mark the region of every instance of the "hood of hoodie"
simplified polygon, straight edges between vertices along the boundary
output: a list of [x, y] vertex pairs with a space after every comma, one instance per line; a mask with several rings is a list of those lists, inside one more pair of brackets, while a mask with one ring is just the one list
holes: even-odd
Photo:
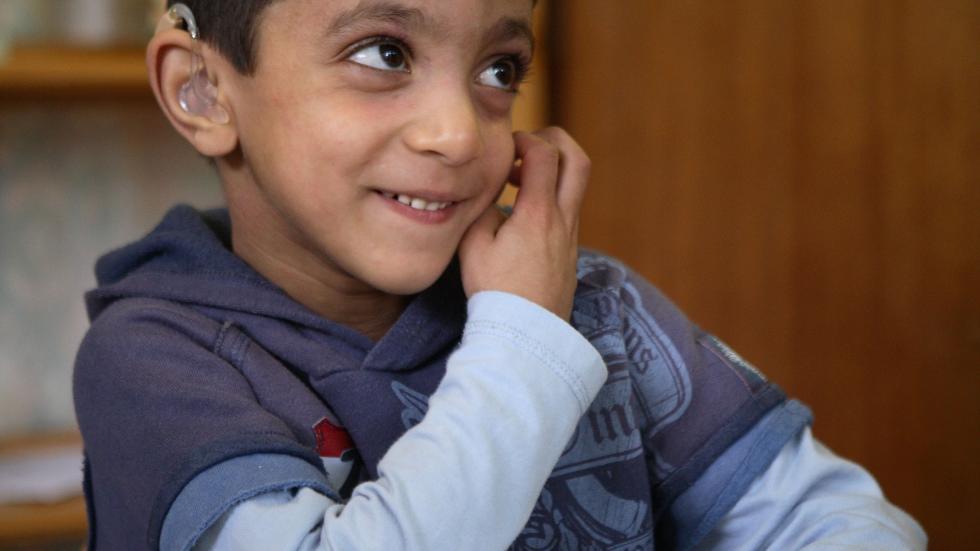
[[[148, 236], [100, 257], [95, 267], [98, 287], [86, 294], [86, 307], [94, 326], [80, 348], [75, 371], [76, 408], [92, 467], [86, 472], [89, 482], [104, 489], [88, 496], [104, 511], [98, 524], [104, 548], [136, 549], [144, 546], [118, 543], [144, 541], [141, 527], [148, 526], [149, 548], [155, 548], [166, 511], [189, 479], [215, 463], [248, 453], [292, 454], [319, 466], [318, 428], [324, 419], [338, 422], [356, 447], [359, 466], [357, 478], [377, 476], [377, 464], [391, 444], [425, 413], [428, 397], [444, 376], [446, 360], [460, 339], [467, 307], [455, 260], [431, 287], [412, 297], [403, 313], [378, 343], [344, 325], [328, 320], [298, 303], [236, 256], [230, 248], [231, 222], [226, 210], [198, 211], [185, 205], [172, 208]], [[136, 511], [125, 517], [112, 514], [121, 495]], [[150, 339], [143, 324], [153, 324]]]
[[201, 212], [189, 206], [181, 205], [171, 209], [154, 229], [142, 239], [106, 254], [97, 261], [95, 270], [98, 286], [85, 296], [89, 318], [93, 321], [111, 304], [122, 299], [137, 297], [166, 300], [192, 306], [213, 316], [232, 319], [248, 333], [251, 319], [256, 325], [254, 333], [263, 333], [270, 323], [285, 324], [304, 333], [316, 332], [321, 340], [332, 341], [359, 361], [362, 368], [385, 370], [409, 370], [424, 363], [459, 341], [465, 319], [466, 298], [462, 288], [457, 260], [453, 260], [442, 276], [429, 288], [413, 297], [403, 313], [382, 339], [376, 343], [364, 335], [346, 326], [324, 318], [296, 301], [253, 269], [231, 251], [231, 224], [227, 209], [218, 209]]

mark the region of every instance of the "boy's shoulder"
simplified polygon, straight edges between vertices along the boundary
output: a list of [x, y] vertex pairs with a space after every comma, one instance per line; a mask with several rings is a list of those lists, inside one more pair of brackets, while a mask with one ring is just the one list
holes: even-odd
[[[579, 423], [578, 431], [561, 457], [548, 487], [555, 494], [572, 495], [579, 503], [576, 515], [556, 514], [566, 529], [586, 540], [597, 525], [611, 532], [621, 528], [597, 506], [610, 492], [625, 502], [637, 503], [637, 511], [646, 508], [661, 512], [665, 520], [657, 530], [671, 523], [711, 527], [714, 503], [740, 497], [745, 487], [726, 483], [752, 479], [765, 469], [785, 443], [809, 423], [809, 412], [797, 402], [788, 401], [784, 393], [723, 343], [691, 322], [659, 289], [620, 260], [596, 251], [580, 248], [577, 270], [578, 281], [571, 323], [600, 353], [608, 370], [608, 379]], [[601, 491], [595, 493], [567, 491], [566, 486], [586, 487], [585, 480], [606, 479]], [[685, 500], [685, 510], [673, 510], [671, 504], [697, 484], [693, 497]], [[522, 536], [529, 540], [544, 530], [531, 526]], [[588, 523], [578, 522], [586, 513], [593, 516]], [[635, 490], [641, 486], [649, 489], [649, 496]], [[550, 503], [543, 501], [538, 506], [549, 508]]]
[[223, 328], [220, 322], [196, 310], [191, 306], [168, 299], [139, 296], [119, 298], [104, 307], [93, 320], [80, 345], [80, 353], [93, 352], [119, 354], [130, 348], [145, 350], [149, 341], [166, 337], [169, 344], [176, 341], [171, 337], [179, 335], [182, 340], [211, 349]]
[[[625, 364], [637, 371], [634, 378], [656, 371], [673, 373], [668, 378], [678, 384], [690, 384], [690, 379], [716, 370], [731, 375], [739, 381], [739, 386], [753, 394], [776, 389], [762, 373], [717, 337], [704, 330], [688, 318], [686, 314], [652, 283], [618, 259], [593, 250], [581, 249], [578, 262], [578, 284], [571, 322], [574, 327], [593, 343], [611, 366]], [[677, 388], [677, 396], [690, 395], [689, 389]]]
[[576, 291], [572, 323], [584, 335], [613, 329], [626, 333], [642, 329], [657, 339], [678, 342], [699, 336], [703, 333], [659, 288], [617, 258], [591, 249], [581, 248], [577, 265], [577, 276], [579, 285]]
[[591, 287], [614, 289], [620, 287], [628, 274], [628, 269], [622, 261], [614, 257], [590, 248], [580, 247], [577, 265], [577, 277], [580, 282]]

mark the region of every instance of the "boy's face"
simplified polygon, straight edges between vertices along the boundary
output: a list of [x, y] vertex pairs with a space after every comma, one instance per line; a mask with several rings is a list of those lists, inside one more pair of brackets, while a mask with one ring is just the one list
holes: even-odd
[[521, 64], [531, 56], [532, 0], [280, 0], [267, 7], [259, 24], [255, 75], [235, 75], [226, 91], [242, 151], [242, 162], [223, 165], [231, 208], [250, 229], [235, 235], [293, 268], [304, 277], [339, 280], [355, 292], [362, 283], [387, 293], [408, 294], [423, 290], [438, 277], [454, 254], [465, 230], [495, 200], [515, 160], [510, 115]]

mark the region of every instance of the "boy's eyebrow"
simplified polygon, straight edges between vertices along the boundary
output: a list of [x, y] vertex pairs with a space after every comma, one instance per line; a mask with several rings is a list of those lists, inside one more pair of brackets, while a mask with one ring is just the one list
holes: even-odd
[[528, 21], [520, 19], [506, 17], [501, 19], [490, 28], [486, 34], [485, 40], [488, 45], [497, 42], [504, 42], [516, 38], [523, 38], [528, 42], [533, 53], [535, 46], [535, 41], [533, 32]]
[[[419, 9], [405, 6], [395, 2], [381, 0], [377, 2], [363, 1], [355, 7], [342, 12], [334, 18], [325, 31], [325, 36], [330, 36], [364, 21], [378, 21], [391, 23], [416, 31], [426, 28], [437, 34], [447, 34], [445, 29]], [[533, 51], [535, 44], [534, 35], [528, 21], [516, 18], [503, 17], [491, 26], [485, 35], [486, 44], [505, 41], [515, 38], [525, 38]]]
[[329, 36], [339, 32], [346, 28], [366, 20], [373, 21], [390, 22], [410, 29], [417, 30], [426, 27], [436, 27], [435, 23], [421, 10], [404, 6], [394, 2], [361, 2], [358, 6], [342, 12], [334, 18], [326, 30], [326, 35]]

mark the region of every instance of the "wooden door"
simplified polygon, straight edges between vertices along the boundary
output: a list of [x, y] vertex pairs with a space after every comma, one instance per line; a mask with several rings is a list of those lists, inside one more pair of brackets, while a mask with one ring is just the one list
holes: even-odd
[[980, 3], [975, 0], [730, 0], [725, 2], [681, 0], [565, 0], [551, 4], [550, 35], [552, 119], [575, 135], [594, 159], [593, 177], [583, 215], [582, 243], [621, 257], [663, 289], [699, 324], [720, 336], [793, 395], [815, 408], [815, 433], [840, 454], [865, 464], [876, 476], [891, 499], [920, 519], [931, 536], [931, 549], [968, 549], [974, 544], [980, 489], [980, 158]]

